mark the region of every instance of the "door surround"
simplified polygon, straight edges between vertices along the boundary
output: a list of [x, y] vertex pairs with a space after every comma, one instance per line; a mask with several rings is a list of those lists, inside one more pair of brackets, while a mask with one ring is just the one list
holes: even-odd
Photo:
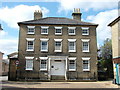
[[66, 76], [67, 68], [67, 60], [68, 56], [55, 56], [51, 55], [53, 56], [48, 56], [48, 76], [50, 81], [51, 79], [51, 61], [54, 60], [64, 60], [64, 62], [65, 68], [64, 66], [65, 70], [64, 68], [65, 73], [64, 71], [65, 80], [67, 80], [67, 74]]

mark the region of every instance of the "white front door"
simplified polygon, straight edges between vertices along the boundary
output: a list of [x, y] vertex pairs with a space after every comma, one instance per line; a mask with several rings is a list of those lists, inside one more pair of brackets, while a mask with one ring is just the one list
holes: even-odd
[[51, 75], [57, 75], [64, 76], [65, 74], [65, 61], [63, 60], [51, 60]]

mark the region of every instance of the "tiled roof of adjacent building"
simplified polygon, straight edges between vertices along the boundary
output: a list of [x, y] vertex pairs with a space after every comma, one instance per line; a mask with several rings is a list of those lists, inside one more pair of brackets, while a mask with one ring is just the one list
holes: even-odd
[[42, 18], [37, 20], [33, 20], [21, 22], [18, 22], [18, 25], [23, 24], [27, 25], [31, 24], [34, 25], [32, 24], [36, 25], [34, 24], [47, 25], [89, 25], [98, 26], [98, 24], [91, 23], [87, 22], [85, 22], [78, 20], [66, 18], [56, 17], [45, 17], [47, 18]]
[[112, 26], [119, 21], [120, 21], [120, 16], [118, 17], [110, 23], [109, 22], [108, 26]]

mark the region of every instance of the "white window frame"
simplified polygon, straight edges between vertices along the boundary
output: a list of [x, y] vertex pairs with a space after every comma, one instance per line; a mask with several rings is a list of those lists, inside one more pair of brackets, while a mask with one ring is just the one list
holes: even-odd
[[[89, 35], [89, 27], [81, 27], [82, 29], [82, 35]], [[87, 30], [87, 33], [83, 33], [83, 30]]]
[[[40, 59], [40, 71], [47, 71], [48, 65], [48, 57], [39, 57]], [[42, 69], [41, 68], [41, 60], [46, 60], [46, 68]]]
[[[40, 46], [41, 44], [40, 48], [41, 48], [40, 50], [43, 52], [48, 52], [48, 40], [50, 39], [46, 38], [40, 38], [41, 43]], [[47, 42], [47, 49], [46, 50], [42, 50], [42, 41], [43, 42]]]
[[[68, 58], [69, 60], [69, 69], [67, 70], [72, 71], [76, 71], [76, 57], [70, 57]], [[75, 68], [74, 69], [70, 69], [70, 61], [74, 61], [75, 65]]]
[[[68, 39], [68, 52], [76, 52], [76, 39]], [[70, 50], [70, 45], [69, 47], [70, 42], [74, 42], [74, 50]]]
[[[27, 26], [28, 30], [27, 28], [27, 34], [35, 34], [35, 27], [36, 26]], [[33, 29], [34, 31], [34, 32], [29, 32], [29, 29]]]
[[[26, 51], [34, 51], [34, 42], [35, 38], [26, 38], [27, 42], [27, 47]], [[33, 49], [28, 49], [28, 41], [32, 41], [33, 43]]]
[[[55, 49], [54, 52], [62, 52], [62, 39], [54, 39], [55, 43], [54, 45], [55, 45]], [[57, 43], [55, 42], [61, 42], [61, 45], [60, 50], [56, 50], [56, 45], [55, 44]]]
[[[48, 34], [48, 30], [49, 26], [41, 26], [41, 34], [47, 35]], [[42, 29], [46, 29], [47, 31], [47, 33], [43, 33], [42, 30]]]
[[[25, 57], [26, 61], [26, 66], [25, 70], [33, 70], [33, 61], [34, 57]], [[28, 66], [27, 67], [28, 63], [27, 65], [28, 61], [30, 62], [31, 61], [32, 62], [31, 66], [32, 64], [31, 68], [27, 68]]]
[[[90, 42], [89, 44], [90, 39], [81, 39], [82, 41], [82, 52], [90, 52]], [[88, 50], [84, 50], [83, 43], [86, 42], [88, 43]]]
[[[55, 35], [62, 35], [62, 27], [55, 27]], [[56, 29], [60, 29], [61, 31], [61, 33], [56, 33]]]
[[[82, 57], [82, 67], [83, 71], [90, 71], [90, 57]], [[88, 69], [84, 69], [83, 66], [83, 61], [88, 61]]]
[[[75, 31], [76, 27], [68, 27], [68, 31], [68, 35], [75, 35], [76, 33], [76, 29]], [[71, 33], [69, 32], [71, 29], [74, 30], [74, 33]]]

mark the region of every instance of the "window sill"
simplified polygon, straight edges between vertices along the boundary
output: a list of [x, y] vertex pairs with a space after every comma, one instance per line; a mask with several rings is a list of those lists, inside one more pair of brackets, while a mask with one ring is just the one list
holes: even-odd
[[41, 52], [48, 52], [48, 50], [41, 50]]
[[76, 52], [76, 50], [70, 50], [67, 52]]
[[33, 50], [25, 50], [28, 51], [35, 51]]
[[34, 35], [36, 33], [26, 33], [29, 35]]
[[76, 69], [69, 69], [69, 71], [76, 71]]
[[28, 72], [30, 70], [31, 71], [34, 69], [26, 69]]
[[53, 52], [63, 52], [60, 50], [56, 50]]
[[91, 70], [83, 70], [83, 72], [89, 72]]
[[40, 33], [43, 35], [48, 35], [48, 33]]
[[87, 36], [90, 34], [83, 34], [81, 35]]
[[76, 35], [74, 34], [68, 34], [71, 35]]
[[40, 69], [40, 71], [47, 71], [47, 69]]
[[90, 52], [88, 51], [81, 51], [84, 52]]
[[62, 33], [55, 33], [55, 35], [62, 35]]

